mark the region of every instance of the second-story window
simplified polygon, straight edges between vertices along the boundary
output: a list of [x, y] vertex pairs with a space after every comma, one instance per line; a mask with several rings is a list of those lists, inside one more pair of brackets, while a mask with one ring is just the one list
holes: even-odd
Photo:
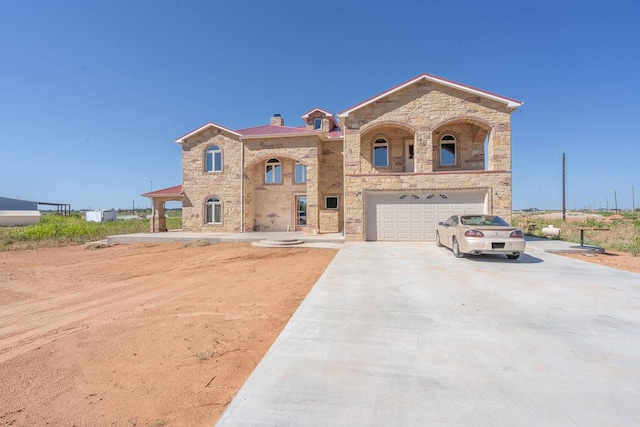
[[274, 158], [266, 161], [265, 172], [265, 184], [280, 184], [282, 181], [282, 167], [280, 161]]
[[314, 121], [313, 129], [316, 130], [321, 130], [322, 128], [322, 118], [315, 118]]
[[217, 145], [213, 145], [207, 148], [205, 156], [205, 172], [222, 172], [222, 151]]
[[456, 151], [456, 138], [452, 135], [448, 134], [441, 137], [440, 150], [440, 165], [445, 166], [449, 166], [456, 165], [457, 160]]
[[374, 167], [388, 167], [389, 163], [388, 148], [388, 143], [386, 139], [382, 138], [378, 138], [374, 141], [373, 148], [373, 155]]
[[305, 165], [299, 162], [295, 162], [295, 183], [299, 184], [304, 183], [306, 183], [307, 179], [307, 169]]

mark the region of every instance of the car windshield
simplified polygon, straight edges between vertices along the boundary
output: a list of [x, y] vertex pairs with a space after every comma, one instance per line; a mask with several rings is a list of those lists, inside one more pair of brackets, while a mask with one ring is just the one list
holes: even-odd
[[501, 217], [489, 215], [470, 215], [466, 216], [461, 216], [460, 219], [462, 225], [479, 226], [509, 226], [509, 224], [504, 220]]

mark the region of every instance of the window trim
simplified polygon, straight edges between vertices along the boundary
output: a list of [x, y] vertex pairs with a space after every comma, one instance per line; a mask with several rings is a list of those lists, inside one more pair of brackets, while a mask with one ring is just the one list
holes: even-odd
[[[307, 165], [301, 162], [295, 160], [294, 165], [294, 183], [297, 184], [305, 184], [307, 181]], [[302, 166], [303, 170], [303, 179], [300, 181], [297, 180], [298, 176], [298, 169], [297, 171], [298, 166]]]
[[[451, 134], [452, 133], [447, 133], [440, 138], [440, 142], [439, 146], [440, 150], [440, 166], [457, 166], [458, 155], [457, 144], [458, 140], [455, 135]], [[443, 155], [444, 145], [449, 145], [453, 147], [453, 163], [444, 163], [443, 159]], [[448, 137], [453, 139], [444, 139]]]
[[[385, 137], [381, 136], [374, 138], [373, 142], [372, 151], [372, 163], [374, 168], [390, 168], [389, 163], [390, 145], [388, 139]], [[376, 165], [376, 148], [382, 148], [383, 146], [386, 150], [386, 156], [384, 165]]]
[[[332, 210], [338, 210], [340, 207], [339, 196], [335, 195], [329, 195], [325, 196], [325, 201], [324, 205], [325, 209]], [[328, 199], [329, 199], [332, 198], [336, 200], [336, 207], [328, 207]]]
[[[204, 224], [209, 225], [222, 225], [224, 213], [223, 212], [223, 202], [218, 196], [212, 196], [206, 199], [204, 207], [205, 207]], [[219, 206], [219, 218], [216, 218], [216, 206]], [[211, 209], [211, 222], [208, 222], [209, 213], [209, 209]], [[215, 220], [218, 219], [218, 221]]]
[[[214, 144], [207, 147], [205, 151], [204, 167], [205, 173], [219, 173], [223, 171], [223, 154], [222, 150], [219, 146]], [[218, 154], [220, 158], [220, 166], [219, 170], [215, 168], [216, 164], [215, 159]], [[208, 170], [208, 161], [211, 154], [211, 170]]]
[[[271, 158], [265, 162], [264, 175], [264, 183], [268, 185], [280, 185], [283, 181], [282, 176], [283, 174], [282, 163], [279, 159], [275, 158]], [[268, 179], [269, 175], [268, 167], [271, 165], [273, 166], [273, 176], [272, 180]], [[279, 178], [277, 172], [279, 168]]]

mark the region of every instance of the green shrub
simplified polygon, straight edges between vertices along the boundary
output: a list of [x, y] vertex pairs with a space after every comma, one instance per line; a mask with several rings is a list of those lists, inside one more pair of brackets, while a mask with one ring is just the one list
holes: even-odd
[[[0, 250], [4, 250], [16, 248], [28, 248], [50, 246], [57, 246], [74, 243], [83, 243], [103, 239], [110, 235], [149, 232], [150, 224], [148, 219], [117, 220], [110, 222], [98, 223], [86, 221], [78, 215], [73, 215], [66, 217], [48, 214], [42, 216], [39, 223], [27, 226], [15, 227], [0, 227]], [[167, 229], [181, 229], [182, 225], [180, 217], [167, 218]]]

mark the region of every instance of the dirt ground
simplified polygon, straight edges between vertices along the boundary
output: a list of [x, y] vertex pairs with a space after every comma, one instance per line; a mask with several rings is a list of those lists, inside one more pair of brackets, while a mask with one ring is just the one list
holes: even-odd
[[288, 320], [335, 255], [336, 250], [303, 248], [257, 248], [245, 243], [228, 243], [201, 247], [186, 247], [182, 244], [151, 244], [123, 245], [93, 250], [71, 247], [0, 253], [0, 425], [27, 426], [212, 426], [273, 342]]
[[[212, 426], [273, 342], [297, 307], [335, 255], [335, 250], [302, 248], [257, 248], [244, 243], [229, 243], [200, 247], [186, 247], [182, 244], [137, 244], [90, 250], [79, 247], [70, 247], [0, 253], [0, 425], [27, 426], [41, 425], [90, 426]], [[591, 256], [571, 255], [575, 258], [640, 273], [640, 258], [619, 253]]]
[[603, 254], [563, 254], [561, 255], [580, 260], [594, 263], [618, 269], [632, 272], [640, 274], [640, 256], [633, 256], [627, 253], [611, 251], [608, 251]]

